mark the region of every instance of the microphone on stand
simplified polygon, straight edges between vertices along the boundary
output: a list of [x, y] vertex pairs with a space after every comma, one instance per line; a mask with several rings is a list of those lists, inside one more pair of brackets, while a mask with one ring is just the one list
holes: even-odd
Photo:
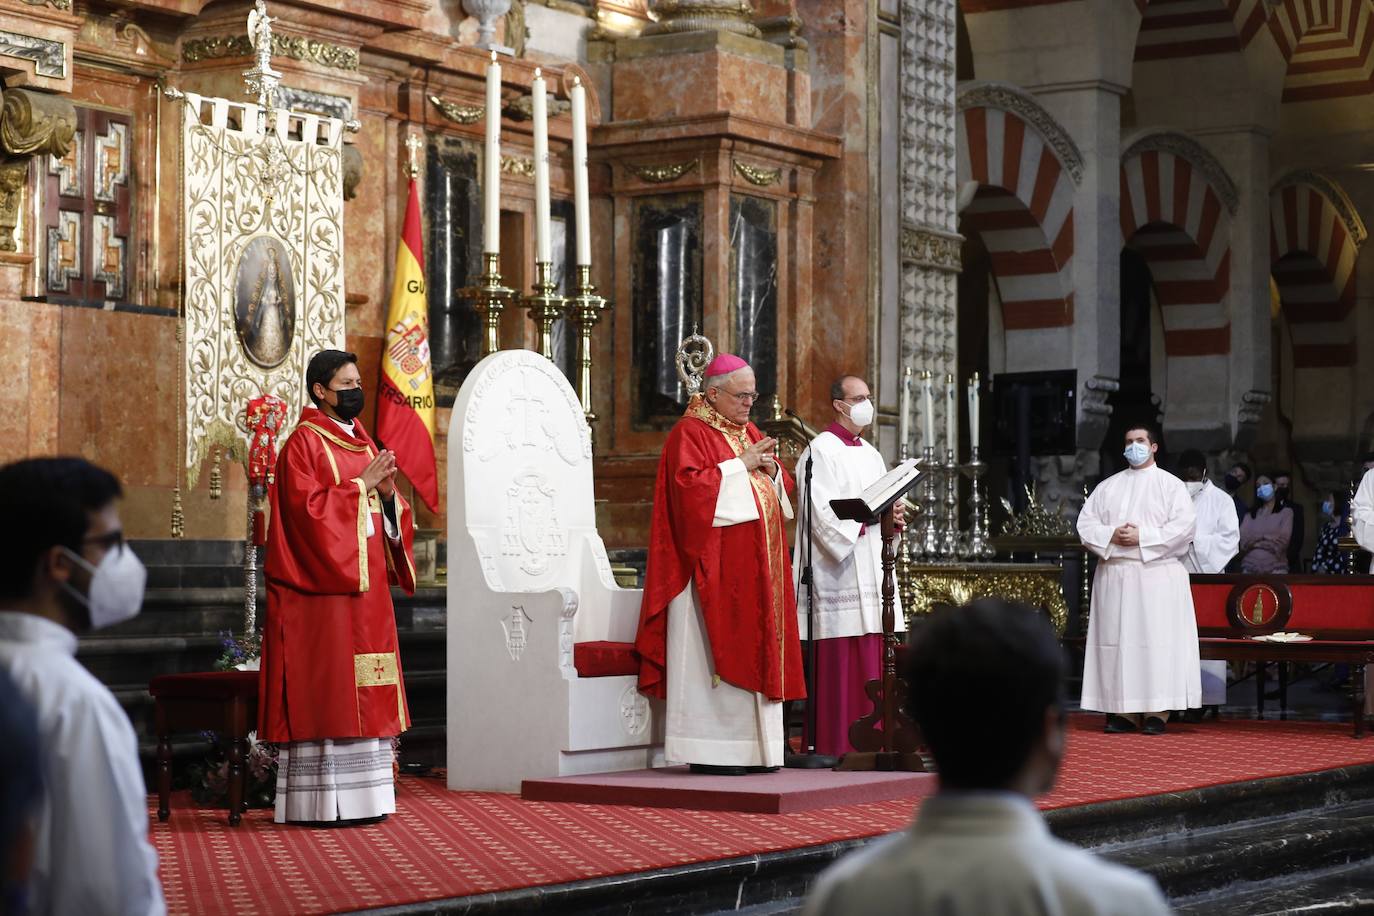
[[[806, 677], [807, 694], [806, 705], [806, 746], [803, 753], [786, 757], [784, 765], [791, 768], [826, 769], [838, 766], [838, 757], [819, 754], [815, 751], [816, 728], [816, 682], [817, 648], [814, 636], [814, 620], [815, 616], [814, 597], [812, 516], [814, 512], [811, 496], [814, 456], [808, 448], [803, 476], [802, 508], [798, 522], [798, 536], [800, 545], [799, 556], [802, 562], [798, 583], [806, 586], [808, 662]], [[783, 413], [795, 419], [802, 420], [791, 409], [785, 408]]]

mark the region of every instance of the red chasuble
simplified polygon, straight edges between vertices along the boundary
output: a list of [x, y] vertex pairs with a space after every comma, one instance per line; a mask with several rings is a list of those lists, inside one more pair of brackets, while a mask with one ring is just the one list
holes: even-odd
[[[415, 587], [411, 509], [397, 493], [394, 500], [401, 542], [396, 546], [387, 538], [378, 494], [365, 491], [360, 476], [378, 450], [357, 420], [351, 436], [319, 409], [308, 407], [278, 457], [275, 486], [270, 491], [271, 520], [266, 557], [267, 613], [262, 633], [259, 739], [271, 742], [395, 736], [410, 725], [399, 662], [395, 614], [389, 587], [395, 584], [412, 594]], [[366, 537], [369, 514], [375, 535]]]
[[[752, 424], [732, 424], [697, 396], [671, 431], [661, 455], [656, 486], [646, 576], [636, 648], [641, 657], [639, 689], [650, 696], [666, 698], [666, 637], [668, 604], [695, 581], [717, 677], [731, 685], [762, 694], [771, 701], [805, 697], [791, 566], [781, 508], [773, 483], [761, 468], [749, 474], [760, 518], [752, 522], [722, 527], [712, 527], [722, 478], [718, 464], [738, 456], [763, 434]], [[781, 471], [789, 494], [796, 488], [785, 470]]]

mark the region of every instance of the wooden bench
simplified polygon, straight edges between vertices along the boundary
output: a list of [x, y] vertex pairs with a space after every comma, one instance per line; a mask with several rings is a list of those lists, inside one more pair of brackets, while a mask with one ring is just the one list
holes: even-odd
[[[1361, 739], [1365, 733], [1364, 667], [1374, 661], [1374, 576], [1250, 575], [1193, 575], [1191, 581], [1202, 659], [1255, 662], [1261, 666], [1257, 676], [1257, 713], [1263, 718], [1266, 664], [1279, 664], [1281, 716], [1286, 716], [1286, 665], [1290, 663], [1337, 663], [1351, 665], [1353, 736]], [[1257, 640], [1253, 637], [1286, 631], [1312, 636], [1312, 641], [1277, 643]]]
[[229, 770], [228, 774], [229, 824], [237, 827], [246, 808], [246, 773], [249, 732], [256, 728], [258, 709], [258, 672], [230, 671], [164, 675], [154, 678], [149, 685], [149, 692], [155, 700], [155, 727], [157, 741], [158, 818], [165, 822], [170, 815], [171, 773], [171, 734], [183, 732], [213, 731], [228, 744]]

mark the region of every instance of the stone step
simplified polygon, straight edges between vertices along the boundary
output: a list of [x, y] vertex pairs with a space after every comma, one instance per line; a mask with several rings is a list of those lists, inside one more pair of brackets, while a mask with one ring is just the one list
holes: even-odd
[[1303, 872], [1172, 901], [1176, 913], [1203, 916], [1273, 916], [1305, 912], [1374, 913], [1374, 859], [1361, 859], [1352, 863], [1314, 871]]

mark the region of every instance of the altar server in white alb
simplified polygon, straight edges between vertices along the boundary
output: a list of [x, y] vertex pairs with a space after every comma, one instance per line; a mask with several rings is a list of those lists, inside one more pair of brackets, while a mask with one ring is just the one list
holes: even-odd
[[[1351, 512], [1353, 521], [1352, 534], [1359, 546], [1365, 551], [1374, 552], [1374, 454], [1370, 454], [1365, 457], [1363, 474], [1351, 507]], [[1374, 668], [1367, 668], [1365, 674], [1365, 715], [1374, 714]], [[1374, 575], [1374, 560], [1369, 571]]]
[[1078, 519], [1078, 532], [1085, 546], [1100, 558], [1094, 579], [1081, 700], [1082, 709], [1107, 712], [1106, 731], [1162, 734], [1169, 711], [1200, 707], [1201, 691], [1197, 628], [1187, 571], [1183, 563], [1195, 538], [1194, 504], [1181, 480], [1156, 466], [1157, 435], [1144, 425], [1126, 430], [1124, 455], [1131, 467], [1103, 481], [1086, 501]]
[[[1179, 475], [1192, 498], [1196, 519], [1193, 541], [1184, 558], [1184, 566], [1190, 574], [1221, 574], [1238, 551], [1239, 527], [1232, 498], [1207, 479], [1206, 459], [1200, 451], [1190, 449], [1183, 453], [1179, 462]], [[1227, 664], [1224, 660], [1201, 661], [1202, 701], [1203, 708], [1221, 706], [1226, 700]]]
[[[881, 675], [882, 639], [882, 540], [877, 530], [853, 521], [841, 521], [830, 507], [831, 499], [855, 498], [887, 472], [887, 463], [877, 449], [859, 436], [863, 429], [873, 423], [875, 411], [866, 382], [854, 375], [844, 375], [830, 386], [834, 421], [804, 450], [796, 466], [796, 476], [805, 488], [809, 464], [812, 546], [811, 557], [815, 596], [813, 630], [807, 631], [807, 595], [800, 583], [797, 588], [799, 635], [817, 640], [815, 684], [816, 722], [815, 749], [823, 755], [840, 755], [854, 750], [848, 739], [849, 725], [872, 710], [863, 686]], [[799, 579], [805, 564], [804, 539], [798, 535], [794, 549], [793, 571]], [[896, 630], [906, 630], [899, 603], [896, 609]]]

